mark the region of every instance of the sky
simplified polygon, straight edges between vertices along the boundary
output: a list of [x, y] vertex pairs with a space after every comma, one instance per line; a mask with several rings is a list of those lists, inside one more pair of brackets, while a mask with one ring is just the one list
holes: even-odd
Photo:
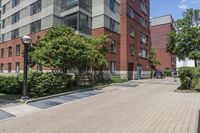
[[175, 20], [183, 18], [182, 17], [182, 15], [183, 11], [189, 8], [200, 9], [200, 0], [150, 0], [151, 4], [151, 17], [155, 17], [160, 16], [171, 14], [172, 16]]

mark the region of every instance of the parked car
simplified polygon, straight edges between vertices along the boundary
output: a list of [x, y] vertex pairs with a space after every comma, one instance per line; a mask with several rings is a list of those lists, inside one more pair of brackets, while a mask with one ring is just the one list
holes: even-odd
[[158, 70], [154, 73], [154, 78], [160, 79], [165, 78], [165, 76], [163, 72]]

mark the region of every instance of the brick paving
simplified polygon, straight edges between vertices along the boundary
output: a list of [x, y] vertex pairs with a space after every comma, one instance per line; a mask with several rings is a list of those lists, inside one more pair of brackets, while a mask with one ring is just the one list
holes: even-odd
[[0, 122], [0, 133], [72, 133], [198, 133], [198, 125], [200, 105], [200, 94], [196, 93], [174, 93], [174, 89], [178, 87], [178, 83], [176, 83], [171, 79], [159, 80], [156, 79], [152, 80], [132, 81], [122, 85], [116, 85], [105, 88], [103, 93], [82, 99], [66, 103], [50, 108], [41, 110], [34, 113], [1, 121]]

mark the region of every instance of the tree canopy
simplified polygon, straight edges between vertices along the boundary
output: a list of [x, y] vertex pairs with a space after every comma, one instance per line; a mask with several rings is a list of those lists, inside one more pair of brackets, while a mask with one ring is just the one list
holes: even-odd
[[200, 19], [200, 10], [188, 9], [183, 13], [183, 18], [179, 20], [177, 20], [176, 25], [177, 30], [170, 33], [168, 36], [167, 51], [175, 55], [181, 60], [185, 60], [186, 58], [193, 59], [195, 62], [195, 66], [197, 66], [197, 61], [200, 60]]
[[68, 69], [69, 70], [76, 69], [88, 66], [99, 67], [104, 67], [106, 64], [106, 59], [105, 57], [107, 53], [107, 50], [105, 46], [106, 44], [109, 40], [107, 36], [103, 35], [99, 37], [96, 38], [92, 37], [88, 37], [77, 35], [74, 30], [68, 27], [62, 26], [56, 26], [51, 29], [45, 34], [43, 38], [39, 39], [33, 47], [33, 48], [30, 53], [30, 61], [32, 65], [33, 66], [37, 64], [39, 64], [50, 69], [55, 73], [59, 73], [61, 72], [67, 74]]
[[160, 64], [160, 62], [156, 57], [156, 53], [154, 49], [151, 49], [150, 54], [149, 52], [148, 62], [150, 65], [152, 70], [156, 70], [156, 66]]

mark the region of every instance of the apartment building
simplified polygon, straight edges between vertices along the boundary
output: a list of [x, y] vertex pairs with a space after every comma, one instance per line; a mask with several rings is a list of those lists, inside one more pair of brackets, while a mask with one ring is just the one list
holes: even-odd
[[[63, 24], [74, 28], [78, 34], [85, 35], [100, 36], [98, 35], [106, 34], [110, 35], [112, 41], [108, 45], [110, 52], [107, 56], [108, 64], [106, 72], [112, 75], [120, 75], [125, 78], [133, 79], [134, 78], [143, 78], [148, 77], [149, 71], [149, 67], [147, 61], [147, 56], [150, 45], [149, 10], [149, 0], [30, 0], [2, 0], [2, 14], [1, 18], [2, 24], [1, 28], [2, 42], [0, 45], [0, 73], [16, 73], [23, 72], [23, 56], [22, 58], [23, 46], [21, 43], [20, 37], [24, 35], [30, 35], [33, 41], [36, 42], [38, 38], [44, 35], [47, 30], [53, 26]], [[32, 69], [35, 70], [41, 70], [41, 66], [37, 66]], [[129, 6], [131, 6], [131, 11]]]
[[157, 66], [157, 69], [162, 70], [162, 71], [166, 69], [175, 70], [176, 70], [176, 57], [167, 52], [167, 48], [166, 48], [168, 36], [169, 33], [175, 29], [175, 23], [171, 15], [164, 15], [166, 16], [154, 17], [156, 18], [151, 18], [151, 32], [152, 48], [155, 49], [155, 50], [157, 54], [157, 58], [160, 62], [161, 64]]

